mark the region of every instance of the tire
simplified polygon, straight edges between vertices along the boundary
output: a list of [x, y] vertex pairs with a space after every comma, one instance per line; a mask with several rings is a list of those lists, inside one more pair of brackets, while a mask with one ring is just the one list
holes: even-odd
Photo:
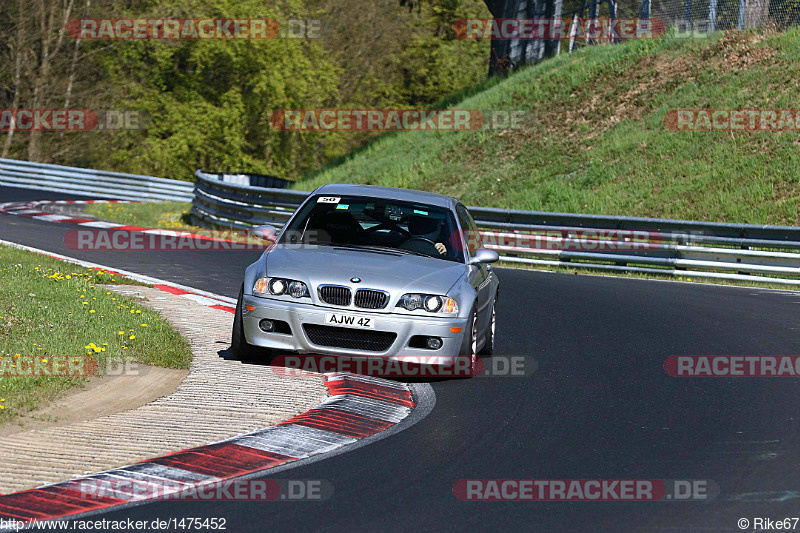
[[477, 316], [477, 306], [474, 304], [467, 323], [467, 330], [465, 331], [459, 356], [470, 357], [470, 375], [467, 377], [474, 377], [479, 371], [477, 347], [477, 330], [476, 326]]
[[253, 361], [259, 358], [259, 348], [248, 343], [245, 336], [243, 326], [242, 312], [243, 304], [243, 285], [238, 297], [234, 318], [231, 339], [231, 350], [234, 356], [241, 361]]
[[497, 296], [496, 294], [491, 311], [490, 321], [487, 327], [484, 346], [478, 354], [482, 356], [492, 356], [494, 352], [494, 343], [496, 320], [496, 314]]

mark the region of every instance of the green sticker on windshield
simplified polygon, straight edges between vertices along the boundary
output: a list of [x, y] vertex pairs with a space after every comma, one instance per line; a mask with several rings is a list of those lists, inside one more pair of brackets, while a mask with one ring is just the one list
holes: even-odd
[[427, 211], [417, 210], [419, 209], [414, 209], [414, 214], [426, 215], [427, 217], [428, 213]]
[[336, 207], [336, 209], [345, 209], [345, 210], [349, 208], [349, 204], [338, 204]]

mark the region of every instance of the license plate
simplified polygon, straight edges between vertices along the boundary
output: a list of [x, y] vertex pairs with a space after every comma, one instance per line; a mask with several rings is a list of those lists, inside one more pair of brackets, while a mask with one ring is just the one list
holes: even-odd
[[374, 321], [373, 318], [357, 315], [334, 313], [326, 313], [325, 324], [333, 326], [347, 327], [361, 329], [375, 329]]

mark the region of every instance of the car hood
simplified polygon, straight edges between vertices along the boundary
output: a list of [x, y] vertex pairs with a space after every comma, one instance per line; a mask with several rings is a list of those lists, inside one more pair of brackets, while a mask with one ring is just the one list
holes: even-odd
[[445, 260], [414, 255], [376, 252], [328, 246], [306, 247], [302, 248], [278, 245], [264, 255], [267, 276], [301, 280], [313, 287], [325, 283], [355, 286], [351, 278], [360, 278], [359, 287], [408, 292], [423, 291], [444, 294], [466, 273], [465, 264]]

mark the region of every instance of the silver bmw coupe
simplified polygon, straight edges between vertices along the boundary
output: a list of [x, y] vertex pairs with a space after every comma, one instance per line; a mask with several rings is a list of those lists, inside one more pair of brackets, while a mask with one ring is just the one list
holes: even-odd
[[232, 335], [232, 351], [238, 358], [248, 360], [265, 358], [278, 352], [358, 356], [470, 356], [473, 363], [479, 355], [491, 355], [494, 346], [495, 316], [499, 282], [490, 264], [498, 260], [497, 252], [481, 247], [477, 226], [465, 206], [455, 198], [431, 193], [386, 187], [337, 184], [323, 186], [311, 193], [279, 232], [272, 226], [260, 226], [254, 233], [272, 242], [260, 258], [246, 269], [236, 309]]

